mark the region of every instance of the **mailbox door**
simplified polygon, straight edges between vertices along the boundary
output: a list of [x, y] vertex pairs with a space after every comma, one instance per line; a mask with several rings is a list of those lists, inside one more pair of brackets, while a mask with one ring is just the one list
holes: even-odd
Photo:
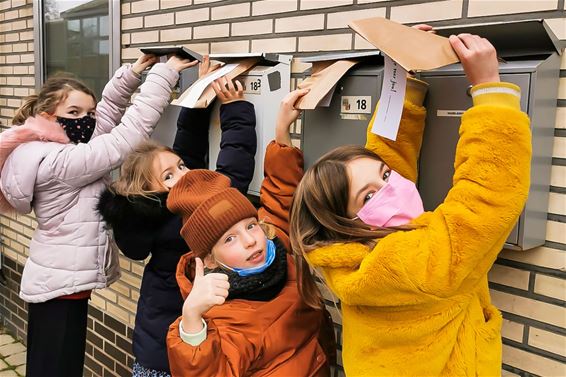
[[302, 143], [305, 159], [305, 168], [309, 167], [320, 157], [327, 152], [337, 147], [348, 144], [365, 145], [367, 127], [380, 95], [382, 79], [382, 67], [365, 67], [348, 72], [337, 84], [330, 103], [329, 107], [318, 107], [314, 110], [305, 112], [303, 122]]
[[[432, 76], [424, 75], [420, 78], [429, 83], [430, 87], [427, 96], [427, 118], [419, 166], [419, 175], [418, 186], [426, 211], [434, 210], [443, 201], [452, 185], [452, 180], [454, 172], [454, 163], [456, 146], [459, 139], [459, 129], [462, 113], [472, 106], [472, 100], [467, 90], [469, 84], [462, 71], [462, 74]], [[519, 86], [523, 94], [521, 98], [521, 107], [523, 111], [528, 112], [529, 84], [530, 86], [531, 73], [518, 73], [516, 74], [502, 74], [500, 80], [513, 83]], [[520, 219], [509, 236], [507, 243], [514, 245], [518, 245], [521, 222]]]

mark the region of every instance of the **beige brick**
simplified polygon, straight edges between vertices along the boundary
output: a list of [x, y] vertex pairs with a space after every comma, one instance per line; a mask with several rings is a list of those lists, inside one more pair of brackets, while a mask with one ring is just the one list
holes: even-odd
[[565, 224], [555, 221], [547, 221], [546, 240], [554, 242], [562, 243], [566, 243], [566, 237]]
[[[21, 105], [21, 100], [17, 99], [8, 99], [7, 104], [8, 107], [19, 108]], [[26, 242], [30, 240], [23, 240], [23, 239], [19, 234], [17, 238], [19, 242], [27, 246], [29, 246]]]
[[297, 2], [294, 0], [262, 0], [252, 2], [252, 15], [254, 16], [270, 14], [279, 14], [283, 13], [297, 10]]
[[176, 24], [192, 23], [204, 21], [208, 21], [209, 17], [210, 9], [208, 8], [201, 8], [199, 9], [176, 12], [175, 21], [176, 19]]
[[119, 262], [121, 269], [129, 271], [131, 270], [132, 261], [123, 256], [122, 255], [119, 259]]
[[121, 16], [128, 15], [131, 13], [131, 3], [123, 3], [121, 6]]
[[323, 51], [346, 50], [350, 50], [352, 45], [352, 34], [335, 34], [333, 35], [314, 36], [306, 37], [299, 37], [299, 46], [298, 50], [302, 52], [305, 51]]
[[300, 31], [316, 30], [320, 30], [324, 29], [324, 14], [316, 14], [312, 15], [293, 17], [289, 17], [276, 19], [275, 24], [275, 33], [291, 32]]
[[430, 2], [418, 4], [400, 6], [391, 8], [391, 20], [392, 20], [402, 23], [410, 23], [432, 21], [451, 19], [456, 19], [461, 17], [462, 9], [462, 0], [446, 0], [448, 1]]
[[34, 38], [33, 31], [27, 31], [25, 32], [20, 32], [19, 35], [19, 39], [23, 41], [24, 40], [33, 40]]
[[507, 345], [503, 345], [503, 364], [511, 365], [519, 369], [542, 376], [566, 376], [566, 364], [527, 352]]
[[121, 51], [121, 57], [123, 60], [136, 59], [140, 56], [141, 53], [139, 49], [135, 48], [123, 48]]
[[20, 56], [18, 55], [10, 55], [6, 57], [6, 63], [9, 64], [20, 63]]
[[145, 16], [144, 21], [144, 27], [155, 27], [171, 25], [174, 23], [174, 13], [164, 13], [166, 14], [162, 14], [147, 16]]
[[179, 7], [188, 6], [192, 4], [192, 0], [161, 0], [161, 9], [166, 9]]
[[372, 9], [368, 9], [356, 11], [345, 12], [329, 13], [327, 16], [327, 29], [344, 28], [348, 28], [348, 23], [353, 20], [366, 18], [377, 17], [385, 17], [386, 13], [386, 8], [376, 8]]
[[123, 297], [119, 297], [118, 300], [118, 305], [131, 313], [135, 314], [137, 309], [137, 302], [134, 301]]
[[554, 193], [550, 193], [549, 196], [549, 207], [548, 212], [551, 213], [555, 214], [566, 215], [566, 194]]
[[97, 294], [96, 291], [95, 292], [91, 297], [91, 304], [96, 307], [104, 311], [106, 310], [106, 300]]
[[353, 4], [353, 0], [300, 0], [300, 9], [303, 10], [314, 9], [335, 7], [349, 5]]
[[195, 27], [193, 31], [193, 39], [216, 38], [227, 37], [229, 33], [229, 24], [225, 24], [213, 25], [209, 25], [205, 26]]
[[537, 266], [555, 269], [558, 270], [566, 270], [566, 251], [559, 250], [546, 247], [539, 247], [524, 252], [520, 252], [509, 250], [503, 250], [499, 255], [500, 258], [512, 260], [519, 262], [531, 264]]
[[19, 10], [19, 16], [20, 18], [31, 17], [33, 16], [33, 10], [31, 7], [29, 8]]
[[0, 10], [10, 9], [11, 5], [10, 0], [8, 0], [0, 2]]
[[[22, 85], [31, 86], [35, 86], [35, 79], [32, 77], [23, 77], [22, 80]], [[36, 224], [35, 226], [37, 226]]]
[[561, 300], [566, 301], [566, 280], [545, 275], [537, 274], [535, 280], [535, 286], [534, 291], [539, 294], [550, 297], [556, 298]]
[[116, 281], [118, 282], [113, 283], [111, 287], [111, 289], [126, 297], [130, 297], [130, 293], [131, 291], [130, 287], [120, 281]]
[[145, 265], [144, 262], [136, 261], [132, 261], [131, 271], [135, 274], [140, 277], [143, 275]]
[[186, 27], [184, 28], [180, 28], [164, 30], [160, 30], [160, 41], [163, 42], [183, 40], [190, 40], [192, 36], [192, 27]]
[[529, 331], [529, 339], [528, 341], [529, 345], [566, 357], [566, 337], [557, 333], [553, 333], [543, 330], [537, 328], [531, 327]]
[[25, 43], [17, 43], [19, 44], [12, 44], [13, 52], [26, 52], [27, 50], [27, 44]]
[[522, 342], [523, 338], [524, 325], [505, 319], [503, 319], [502, 330], [502, 337], [513, 340], [518, 342]]
[[525, 290], [528, 290], [530, 272], [514, 268], [501, 265], [495, 264], [489, 272], [488, 276], [490, 282], [492, 282]]
[[562, 129], [566, 128], [566, 108], [562, 107], [563, 108], [557, 108], [556, 118], [555, 127], [558, 128]]
[[250, 15], [250, 3], [242, 3], [236, 4], [216, 7], [211, 9], [211, 16], [212, 20], [227, 19], [233, 18], [246, 17]]
[[215, 3], [223, 0], [194, 0], [194, 4], [196, 5], [200, 4]]
[[566, 327], [566, 316], [562, 307], [514, 295], [507, 293], [491, 290], [491, 296], [495, 305], [501, 310], [550, 324], [561, 327]]
[[108, 288], [100, 290], [97, 290], [97, 294], [98, 294], [106, 299], [106, 300], [111, 301], [116, 303], [117, 301], [117, 296], [115, 292]]
[[392, 0], [358, 0], [357, 3], [358, 4], [377, 3], [380, 2], [390, 1]]
[[128, 33], [123, 33], [121, 36], [121, 41], [122, 45], [129, 45], [131, 42], [131, 35]]
[[118, 320], [120, 320], [127, 323], [129, 322], [129, 316], [127, 311], [112, 303], [108, 302], [107, 301], [106, 306], [107, 314], [111, 315], [113, 317]]
[[32, 64], [32, 66], [29, 66], [28, 69], [28, 73], [32, 75], [35, 73], [35, 68]]
[[[24, 6], [26, 3], [26, 1], [24, 0], [12, 0], [11, 4], [13, 8]], [[9, 1], [8, 2], [9, 4]]]
[[273, 19], [267, 19], [265, 20], [251, 21], [236, 23], [232, 23], [231, 36], [254, 35], [272, 33], [273, 31]]
[[249, 50], [249, 42], [247, 39], [242, 41], [235, 41], [223, 42], [211, 43], [211, 53], [247, 53]]
[[11, 23], [12, 28], [10, 29], [13, 30], [17, 30], [26, 29], [28, 26], [27, 22], [24, 19], [23, 21], [19, 21]]
[[12, 10], [14, 11], [9, 11], [4, 13], [5, 19], [6, 20], [10, 20], [18, 18], [18, 10]]
[[559, 81], [559, 85], [558, 98], [561, 99], [566, 99], [566, 78], [560, 78]]
[[12, 42], [19, 41], [20, 39], [20, 34], [18, 33], [11, 33], [9, 34], [3, 35], [5, 43], [6, 42]]
[[140, 279], [134, 275], [130, 273], [123, 271], [122, 272], [121, 281], [127, 284], [128, 284], [134, 288], [139, 289], [140, 283]]
[[357, 50], [374, 50], [377, 48], [376, 47], [363, 38], [357, 34], [355, 34], [354, 44], [354, 48]]
[[33, 29], [34, 27], [34, 23], [33, 19], [28, 19], [26, 23], [28, 29]]
[[[26, 97], [29, 95], [30, 95], [29, 89], [25, 88], [15, 88], [14, 90], [14, 94], [15, 96]], [[25, 230], [26, 233], [29, 230]], [[30, 235], [26, 234], [26, 235], [31, 236], [31, 233]]]
[[144, 43], [157, 42], [159, 39], [159, 31], [155, 30], [153, 31], [140, 32], [132, 33], [131, 35], [131, 39], [132, 43]]
[[495, 1], [475, 0], [469, 0], [468, 11], [468, 17], [473, 17], [505, 14], [522, 13], [557, 9], [558, 0], [538, 0], [534, 1], [530, 0], [499, 0]]
[[299, 139], [292, 139], [291, 142], [293, 146], [299, 149], [301, 149], [301, 140]]
[[4, 45], [0, 45], [0, 53], [11, 53], [13, 50], [13, 48], [11, 44], [6, 44]]
[[132, 18], [128, 18], [122, 19], [122, 30], [128, 30], [142, 28], [143, 26], [143, 17], [136, 17]]
[[296, 52], [296, 37], [290, 37], [288, 38], [282, 38], [266, 39], [252, 40], [251, 52]]
[[564, 166], [552, 166], [551, 169], [551, 185], [553, 186], [562, 187], [566, 188], [566, 167]]
[[133, 2], [131, 4], [131, 12], [134, 13], [148, 12], [156, 10], [160, 9], [159, 8], [159, 0], [141, 0], [143, 1], [139, 1]]

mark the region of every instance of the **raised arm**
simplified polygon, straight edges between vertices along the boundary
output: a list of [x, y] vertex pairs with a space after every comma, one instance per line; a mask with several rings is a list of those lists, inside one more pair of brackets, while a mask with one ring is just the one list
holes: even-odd
[[303, 154], [301, 150], [292, 146], [289, 130], [290, 125], [297, 119], [301, 112], [294, 107], [298, 99], [308, 93], [308, 89], [293, 91], [286, 96], [281, 103], [276, 125], [276, 139], [267, 146], [264, 164], [264, 178], [260, 191], [261, 208], [259, 210], [259, 217], [278, 227], [287, 234], [289, 233], [289, 212], [292, 202], [293, 195], [304, 173], [304, 163]]
[[113, 169], [120, 165], [125, 157], [129, 153], [142, 141], [150, 136], [160, 117], [169, 102], [171, 91], [179, 76], [179, 71], [195, 64], [172, 56], [166, 64], [161, 63], [154, 66], [148, 74], [146, 81], [141, 86], [140, 94], [136, 96], [132, 104], [126, 111], [119, 126], [113, 129], [110, 133], [91, 139], [89, 143], [80, 143], [76, 145], [69, 145], [62, 149], [59, 154], [43, 162], [52, 165], [53, 179], [58, 179], [73, 187], [81, 187], [99, 179]]
[[183, 108], [180, 111], [177, 123], [177, 130], [173, 145], [173, 149], [181, 158], [189, 169], [208, 169], [207, 158], [209, 147], [209, 130], [210, 116], [211, 112], [209, 108], [201, 109]]
[[92, 137], [95, 137], [109, 132], [118, 125], [128, 105], [133, 93], [139, 86], [141, 82], [141, 73], [149, 66], [154, 64], [157, 60], [153, 55], [147, 55], [143, 54], [134, 64], [127, 64], [121, 67], [117, 70], [112, 78], [106, 85], [102, 93], [102, 97], [96, 108], [96, 117], [97, 121], [95, 130]]
[[380, 156], [389, 167], [408, 179], [416, 183], [417, 177], [417, 163], [420, 153], [425, 124], [426, 110], [423, 106], [423, 102], [429, 85], [422, 81], [412, 78], [408, 78], [405, 100], [397, 140], [393, 141], [382, 137], [375, 134], [371, 131], [372, 125], [377, 113], [377, 106], [367, 130], [366, 148], [373, 151]]

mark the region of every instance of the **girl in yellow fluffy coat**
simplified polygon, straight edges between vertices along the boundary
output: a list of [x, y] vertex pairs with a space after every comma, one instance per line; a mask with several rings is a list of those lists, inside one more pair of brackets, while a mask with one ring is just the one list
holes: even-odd
[[425, 115], [414, 90], [407, 93], [400, 133], [396, 142], [389, 142], [368, 132], [367, 147], [341, 147], [324, 156], [307, 171], [296, 192], [291, 214], [291, 239], [301, 273], [301, 292], [311, 306], [321, 305], [308, 265], [321, 271], [328, 286], [340, 298], [343, 318], [343, 362], [347, 376], [439, 376], [493, 376], [501, 374], [501, 314], [490, 302], [487, 274], [523, 208], [528, 193], [531, 149], [529, 119], [519, 108], [520, 89], [512, 84], [500, 82], [495, 49], [488, 41], [477, 36], [463, 34], [450, 37], [451, 45], [460, 58], [467, 77], [471, 83], [474, 106], [463, 115], [455, 161], [453, 185], [444, 202], [432, 212], [423, 213], [422, 202], [414, 185]]

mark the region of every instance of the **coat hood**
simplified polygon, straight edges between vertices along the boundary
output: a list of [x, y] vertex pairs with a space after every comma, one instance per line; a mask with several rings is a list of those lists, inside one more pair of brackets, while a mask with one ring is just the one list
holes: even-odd
[[166, 219], [175, 215], [167, 209], [166, 203], [168, 192], [156, 194], [149, 198], [141, 195], [125, 196], [114, 193], [111, 189], [105, 189], [100, 196], [96, 209], [110, 228], [121, 227], [149, 227], [160, 223]]

